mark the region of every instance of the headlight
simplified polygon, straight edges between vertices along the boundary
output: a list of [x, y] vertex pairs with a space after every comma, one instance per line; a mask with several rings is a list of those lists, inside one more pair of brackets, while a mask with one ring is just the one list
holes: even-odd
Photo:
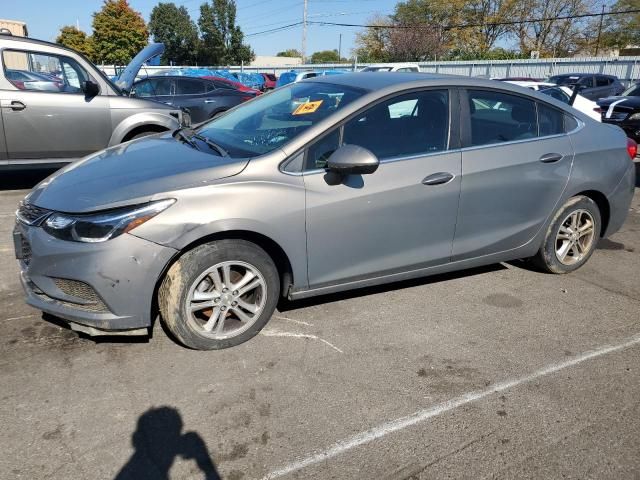
[[640, 112], [632, 114], [629, 118], [628, 116], [628, 120], [640, 120]]
[[43, 229], [51, 235], [59, 239], [80, 242], [88, 242], [92, 243], [103, 242], [116, 237], [133, 229], [149, 220], [172, 205], [176, 201], [172, 199], [166, 199], [142, 205], [131, 206], [97, 213], [75, 215], [60, 213], [54, 213], [47, 218], [43, 225]]

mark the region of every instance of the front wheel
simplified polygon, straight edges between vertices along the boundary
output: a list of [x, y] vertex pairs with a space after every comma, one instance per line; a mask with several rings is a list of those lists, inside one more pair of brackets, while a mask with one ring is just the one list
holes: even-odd
[[592, 255], [597, 245], [601, 228], [601, 217], [597, 204], [590, 198], [583, 195], [570, 198], [565, 205], [557, 211], [547, 231], [544, 242], [536, 256], [532, 258], [533, 263], [544, 271], [559, 274], [568, 273], [581, 267]]
[[262, 329], [271, 317], [276, 307], [280, 295], [278, 270], [269, 255], [255, 244], [241, 240], [221, 240], [199, 246], [183, 255], [168, 271], [159, 290], [159, 307], [163, 322], [172, 334], [187, 347], [202, 350], [221, 349], [237, 345], [250, 339]]

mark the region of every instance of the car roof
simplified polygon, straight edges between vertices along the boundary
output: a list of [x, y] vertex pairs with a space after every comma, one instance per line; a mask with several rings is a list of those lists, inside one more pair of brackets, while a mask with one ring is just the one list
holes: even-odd
[[505, 82], [454, 75], [422, 73], [414, 72], [355, 72], [332, 76], [321, 76], [304, 80], [304, 82], [321, 82], [347, 86], [372, 91], [388, 87], [397, 86], [419, 82], [429, 86], [470, 85], [475, 85], [493, 88], [505, 86]]
[[32, 38], [28, 37], [21, 37], [9, 35], [0, 35], [0, 42], [8, 41], [9, 42], [26, 43], [45, 46], [54, 47], [74, 53], [82, 55], [81, 53], [74, 50], [66, 47], [60, 44]]

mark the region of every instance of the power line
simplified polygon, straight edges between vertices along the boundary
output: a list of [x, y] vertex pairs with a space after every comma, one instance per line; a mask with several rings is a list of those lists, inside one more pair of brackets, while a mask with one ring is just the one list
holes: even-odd
[[[497, 26], [516, 25], [528, 23], [534, 23], [583, 18], [625, 14], [634, 13], [640, 13], [640, 9], [632, 9], [628, 10], [603, 13], [591, 13], [542, 18], [500, 22], [491, 22], [471, 24], [448, 25], [441, 27], [445, 30], [482, 27], [489, 26]], [[413, 24], [393, 25], [394, 24], [384, 25], [352, 24], [346, 23], [319, 21], [310, 21], [307, 23], [316, 25], [325, 26], [353, 27], [362, 28], [399, 29], [426, 27], [434, 27], [433, 23], [422, 22]]]
[[271, 29], [244, 35], [246, 37], [250, 37], [265, 34], [273, 33], [285, 30], [296, 27], [303, 24], [303, 23], [304, 22], [300, 21], [287, 25]]

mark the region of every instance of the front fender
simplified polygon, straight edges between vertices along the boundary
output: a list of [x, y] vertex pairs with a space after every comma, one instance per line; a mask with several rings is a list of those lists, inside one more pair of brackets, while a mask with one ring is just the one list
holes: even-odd
[[180, 121], [167, 113], [149, 112], [140, 112], [123, 119], [114, 129], [108, 145], [110, 147], [121, 143], [128, 133], [139, 127], [150, 125], [157, 127], [161, 127], [168, 130], [174, 130], [180, 127]]

